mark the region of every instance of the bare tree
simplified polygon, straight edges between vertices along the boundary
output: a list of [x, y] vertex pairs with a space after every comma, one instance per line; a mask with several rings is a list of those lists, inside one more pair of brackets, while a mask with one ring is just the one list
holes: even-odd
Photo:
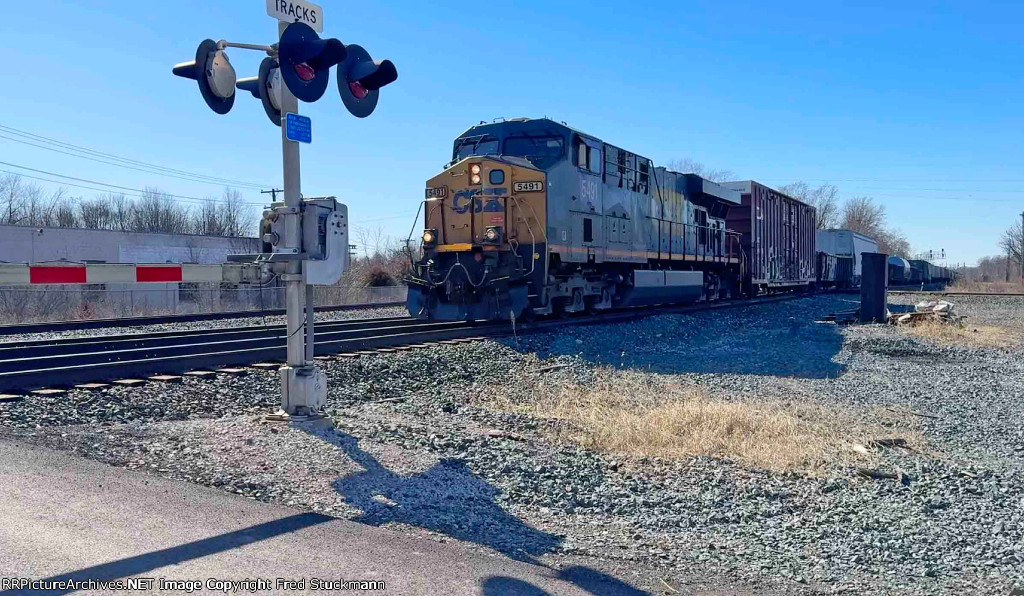
[[859, 197], [848, 200], [842, 209], [841, 227], [876, 238], [884, 228], [885, 222], [885, 207], [877, 204], [869, 197]]
[[223, 235], [223, 228], [220, 218], [220, 211], [218, 205], [214, 199], [208, 198], [197, 210], [193, 211], [193, 233], [203, 235]]
[[692, 173], [714, 182], [723, 182], [731, 179], [735, 176], [731, 170], [723, 169], [714, 170], [706, 167], [705, 165], [690, 158], [684, 158], [679, 160], [674, 160], [668, 163], [667, 168], [670, 170], [682, 173]]
[[368, 228], [360, 226], [354, 226], [352, 229], [357, 245], [361, 249], [364, 258], [369, 259], [381, 255], [386, 252], [389, 247], [390, 240], [385, 233], [383, 227], [379, 226], [375, 228]]
[[103, 197], [98, 197], [90, 200], [84, 199], [80, 199], [78, 203], [78, 217], [82, 227], [90, 229], [115, 229], [115, 224], [111, 202]]
[[9, 174], [0, 179], [0, 207], [2, 207], [2, 220], [4, 224], [11, 225], [17, 225], [21, 223], [24, 215], [24, 197], [23, 193], [25, 186], [20, 176]]
[[245, 203], [239, 191], [226, 187], [221, 199], [211, 199], [194, 214], [189, 208], [174, 201], [172, 196], [155, 188], [147, 188], [139, 199], [134, 201], [122, 193], [112, 193], [89, 199], [68, 196], [66, 188], [61, 187], [48, 194], [40, 186], [25, 182], [17, 175], [0, 176], [0, 224], [48, 227], [79, 227], [125, 231], [180, 234], [194, 232], [211, 235], [242, 236], [255, 231], [254, 212]]
[[1007, 261], [1006, 266], [1006, 281], [1009, 281], [1011, 277], [1011, 268], [1015, 270], [1016, 275], [1020, 275], [1022, 258], [1024, 254], [1024, 229], [1021, 222], [1015, 222], [1010, 228], [1004, 231], [999, 241], [999, 246], [1006, 256]]
[[106, 198], [110, 206], [112, 228], [121, 231], [129, 231], [131, 227], [133, 208], [133, 202], [123, 193], [109, 193]]
[[223, 236], [242, 236], [254, 231], [256, 224], [253, 209], [245, 204], [242, 193], [236, 189], [230, 188], [225, 188], [222, 195], [220, 211], [223, 224]]
[[800, 181], [782, 187], [778, 190], [816, 208], [816, 229], [828, 229], [835, 228], [839, 220], [839, 204], [838, 200], [839, 190], [835, 185], [825, 184], [812, 189], [806, 182]]
[[242, 236], [253, 231], [255, 227], [253, 212], [244, 202], [240, 191], [226, 187], [219, 201], [212, 198], [207, 199], [198, 210], [193, 213], [193, 229], [196, 234], [226, 236]]
[[190, 217], [188, 208], [174, 202], [169, 195], [155, 188], [147, 187], [141, 197], [135, 202], [131, 211], [130, 224], [130, 230], [140, 232], [180, 234], [189, 232]]
[[899, 230], [882, 229], [877, 232], [874, 237], [878, 241], [879, 251], [891, 255], [909, 257], [912, 252], [910, 244]]
[[79, 210], [80, 199], [75, 199], [67, 197], [61, 197], [53, 203], [50, 215], [52, 223], [47, 224], [55, 227], [68, 228], [80, 227]]

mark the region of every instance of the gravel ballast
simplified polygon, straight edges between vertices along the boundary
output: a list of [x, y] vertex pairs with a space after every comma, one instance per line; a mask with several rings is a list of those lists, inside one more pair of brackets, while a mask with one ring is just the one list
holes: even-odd
[[[852, 297], [822, 296], [768, 305], [685, 315], [662, 315], [624, 324], [565, 328], [552, 333], [327, 362], [334, 430], [304, 429], [262, 422], [261, 414], [274, 408], [279, 394], [276, 374], [255, 371], [246, 376], [84, 392], [0, 404], [0, 435], [51, 445], [109, 463], [217, 487], [257, 500], [272, 501], [447, 540], [458, 539], [519, 559], [556, 564], [583, 561], [659, 594], [705, 586], [737, 586], [764, 593], [1007, 594], [1024, 586], [1024, 364], [1021, 347], [987, 348], [933, 343], [882, 325], [839, 327], [814, 320], [853, 307]], [[726, 400], [801, 399], [871, 412], [887, 411], [928, 442], [922, 449], [876, 448], [877, 468], [899, 477], [872, 479], [843, 464], [817, 474], [763, 471], [716, 458], [660, 459], [596, 452], [552, 439], [552, 421], [484, 408], [473, 398], [484, 390], [541, 378], [550, 383], [588, 383], [601, 366], [671, 375]], [[980, 323], [1024, 326], [1024, 298], [955, 298], [958, 312]]]

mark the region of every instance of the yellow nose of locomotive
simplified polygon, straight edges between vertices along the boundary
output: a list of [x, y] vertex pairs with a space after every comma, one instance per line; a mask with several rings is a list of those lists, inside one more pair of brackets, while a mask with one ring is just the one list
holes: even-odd
[[509, 250], [511, 245], [536, 238], [543, 234], [543, 225], [537, 215], [544, 213], [544, 173], [530, 166], [528, 162], [498, 157], [474, 156], [462, 160], [428, 181], [426, 191], [427, 205], [423, 237], [424, 248], [442, 252]]

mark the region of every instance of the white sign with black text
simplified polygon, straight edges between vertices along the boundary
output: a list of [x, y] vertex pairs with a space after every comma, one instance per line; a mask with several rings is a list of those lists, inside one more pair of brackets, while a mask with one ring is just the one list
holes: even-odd
[[318, 33], [323, 33], [323, 16], [322, 7], [303, 0], [266, 0], [267, 15], [285, 23], [301, 22], [309, 26]]

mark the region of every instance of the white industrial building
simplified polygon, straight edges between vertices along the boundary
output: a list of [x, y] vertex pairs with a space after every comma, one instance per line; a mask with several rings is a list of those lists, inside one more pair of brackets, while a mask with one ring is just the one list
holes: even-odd
[[[256, 238], [154, 233], [143, 233], [71, 228], [47, 228], [0, 225], [0, 248], [4, 261], [15, 263], [69, 262], [74, 263], [179, 263], [224, 264], [229, 254], [260, 252], [260, 242]], [[182, 297], [206, 300], [220, 299], [219, 288], [205, 288], [199, 293], [196, 288], [177, 283], [155, 284], [118, 283], [38, 288], [15, 288], [8, 286], [0, 289], [9, 295], [4, 310], [10, 310], [12, 300], [29, 299], [48, 291], [48, 298], [57, 302], [56, 295], [64, 305], [69, 301], [81, 302], [85, 296], [92, 302], [121, 305], [121, 310], [139, 311], [147, 309], [178, 310]]]

